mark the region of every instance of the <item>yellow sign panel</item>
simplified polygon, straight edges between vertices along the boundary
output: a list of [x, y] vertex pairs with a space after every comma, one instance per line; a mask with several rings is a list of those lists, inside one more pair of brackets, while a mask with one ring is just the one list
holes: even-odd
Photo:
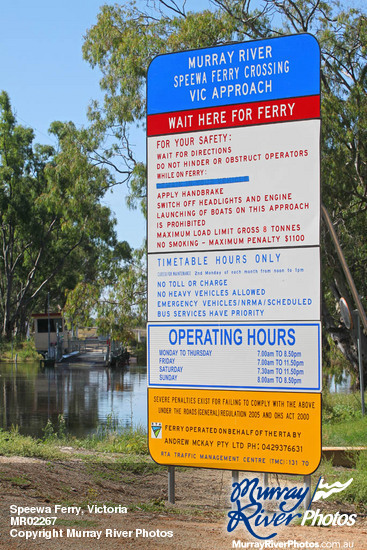
[[321, 456], [321, 394], [310, 393], [262, 392], [228, 391], [149, 388], [148, 408], [149, 448], [152, 458], [160, 464], [261, 472], [285, 473], [303, 475], [308, 475], [314, 472], [318, 466]]

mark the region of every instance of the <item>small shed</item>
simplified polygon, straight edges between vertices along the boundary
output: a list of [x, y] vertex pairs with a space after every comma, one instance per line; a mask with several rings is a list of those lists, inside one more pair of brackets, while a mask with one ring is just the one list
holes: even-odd
[[[31, 315], [34, 320], [34, 338], [36, 350], [43, 355], [48, 352], [48, 344], [50, 340], [50, 348], [51, 354], [56, 357], [56, 351], [58, 348], [62, 355], [68, 349], [68, 333], [65, 328], [64, 318], [60, 312], [54, 313], [37, 313]], [[51, 350], [55, 350], [53, 355]], [[49, 332], [50, 334], [50, 339], [49, 338]]]

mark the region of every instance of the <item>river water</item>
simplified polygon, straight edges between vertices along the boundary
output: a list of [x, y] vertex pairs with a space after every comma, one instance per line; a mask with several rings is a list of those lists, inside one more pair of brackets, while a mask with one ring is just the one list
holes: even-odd
[[45, 426], [50, 419], [56, 427], [59, 415], [63, 415], [69, 433], [78, 437], [82, 437], [93, 433], [112, 422], [121, 430], [140, 427], [146, 429], [147, 413], [146, 367], [131, 365], [124, 369], [114, 369], [103, 367], [102, 365], [90, 367], [82, 363], [68, 364], [61, 363], [52, 368], [40, 368], [39, 362], [13, 364], [0, 362], [0, 428], [10, 429], [12, 425], [18, 427], [21, 434], [42, 437]]
[[[92, 365], [85, 363], [58, 364], [53, 368], [41, 368], [39, 362], [33, 363], [0, 363], [0, 427], [7, 430], [16, 425], [21, 434], [42, 437], [48, 420], [57, 425], [59, 415], [63, 415], [68, 433], [77, 437], [83, 437], [94, 433], [106, 426], [113, 424], [120, 431], [140, 427], [146, 429], [147, 421], [147, 392], [146, 388], [147, 374], [146, 366], [131, 365], [123, 369], [113, 369], [104, 367], [101, 363]], [[327, 382], [331, 392], [350, 392], [350, 378], [346, 377], [337, 386], [333, 378]]]

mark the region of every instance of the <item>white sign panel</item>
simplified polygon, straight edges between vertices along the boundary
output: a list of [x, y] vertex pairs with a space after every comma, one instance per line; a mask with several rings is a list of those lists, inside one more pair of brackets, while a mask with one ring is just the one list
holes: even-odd
[[319, 248], [314, 248], [283, 249], [184, 253], [158, 254], [150, 254], [148, 258], [148, 316], [151, 321], [246, 321], [250, 322], [262, 320], [313, 320], [320, 317], [320, 291]]
[[148, 169], [149, 192], [148, 197], [148, 252], [233, 249], [319, 245], [319, 142], [320, 120], [304, 120], [284, 123], [179, 134], [149, 138], [148, 143], [149, 164]]
[[321, 327], [319, 322], [307, 323], [217, 324], [148, 324], [148, 386], [154, 387], [261, 390], [296, 391], [321, 391]]

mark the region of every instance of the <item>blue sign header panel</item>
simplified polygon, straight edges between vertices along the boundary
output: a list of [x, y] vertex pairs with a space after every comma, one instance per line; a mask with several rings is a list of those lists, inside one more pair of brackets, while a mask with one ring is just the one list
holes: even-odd
[[319, 95], [320, 91], [320, 52], [317, 40], [310, 34], [300, 34], [265, 40], [248, 42], [158, 56], [151, 63], [148, 72], [148, 84], [147, 111], [148, 115], [170, 112], [285, 98]]

